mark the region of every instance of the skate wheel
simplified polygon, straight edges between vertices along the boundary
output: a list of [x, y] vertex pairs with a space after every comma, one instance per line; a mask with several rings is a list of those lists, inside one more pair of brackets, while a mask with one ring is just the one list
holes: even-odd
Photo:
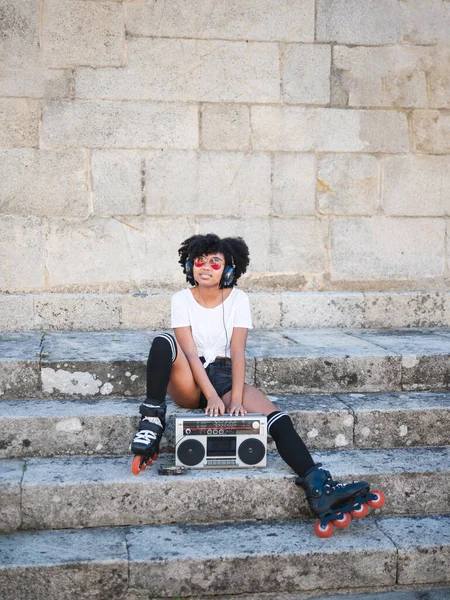
[[[139, 475], [140, 472], [145, 469], [146, 465], [145, 461], [144, 460], [141, 456], [135, 456], [132, 462], [132, 466], [131, 470], [134, 475]], [[141, 463], [142, 460], [142, 465]]]
[[317, 536], [321, 538], [327, 538], [331, 536], [333, 532], [334, 528], [332, 522], [329, 522], [325, 525], [321, 525], [321, 521], [317, 520], [314, 526], [314, 531]]
[[351, 517], [356, 518], [362, 518], [366, 516], [368, 514], [369, 510], [367, 504], [363, 503], [362, 504], [357, 506], [356, 508], [351, 511], [350, 512]]
[[374, 494], [378, 497], [374, 500], [370, 500], [366, 503], [372, 508], [377, 509], [382, 507], [385, 503], [385, 497], [382, 491], [376, 490], [370, 492]]
[[333, 525], [341, 529], [345, 528], [350, 525], [352, 518], [351, 520], [351, 516], [348, 512], [341, 515], [341, 516], [336, 519], [332, 521]]

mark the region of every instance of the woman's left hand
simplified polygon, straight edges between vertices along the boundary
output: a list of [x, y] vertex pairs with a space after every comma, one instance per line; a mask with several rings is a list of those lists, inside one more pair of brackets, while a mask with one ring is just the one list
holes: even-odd
[[239, 415], [244, 416], [247, 414], [247, 410], [243, 407], [242, 403], [237, 401], [232, 401], [229, 407], [228, 411], [231, 417], [234, 413], [234, 415], [239, 416]]

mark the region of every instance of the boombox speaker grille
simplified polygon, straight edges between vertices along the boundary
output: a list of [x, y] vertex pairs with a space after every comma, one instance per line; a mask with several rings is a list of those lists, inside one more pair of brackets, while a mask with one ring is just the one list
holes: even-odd
[[257, 464], [264, 458], [265, 454], [265, 447], [263, 443], [258, 439], [254, 438], [250, 438], [242, 442], [239, 447], [238, 452], [239, 457], [242, 462], [246, 464], [253, 465]]
[[177, 455], [180, 461], [184, 464], [190, 466], [194, 466], [200, 463], [203, 459], [205, 455], [205, 450], [203, 446], [200, 441], [193, 439], [189, 439], [182, 442], [179, 446], [177, 451]]

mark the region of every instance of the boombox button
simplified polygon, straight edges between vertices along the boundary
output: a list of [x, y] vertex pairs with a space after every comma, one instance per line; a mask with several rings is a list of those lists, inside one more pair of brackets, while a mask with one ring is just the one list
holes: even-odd
[[224, 430], [222, 429], [220, 429], [219, 432], [219, 434], [224, 434]]
[[217, 434], [218, 432], [217, 428], [216, 430], [215, 428], [213, 431], [213, 434]]
[[189, 428], [185, 430], [185, 434], [189, 435], [191, 432], [191, 428], [190, 430]]
[[208, 435], [212, 434], [212, 430], [210, 429], [208, 429], [207, 432]]
[[258, 421], [254, 421], [252, 424], [253, 429], [255, 429], [255, 430], [259, 428], [260, 424]]

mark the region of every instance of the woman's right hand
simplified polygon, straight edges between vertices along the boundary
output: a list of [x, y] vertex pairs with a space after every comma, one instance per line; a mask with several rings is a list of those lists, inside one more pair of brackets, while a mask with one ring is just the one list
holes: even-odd
[[207, 405], [205, 409], [205, 413], [206, 415], [210, 414], [210, 416], [216, 416], [225, 414], [225, 406], [223, 402], [217, 394], [207, 400]]

